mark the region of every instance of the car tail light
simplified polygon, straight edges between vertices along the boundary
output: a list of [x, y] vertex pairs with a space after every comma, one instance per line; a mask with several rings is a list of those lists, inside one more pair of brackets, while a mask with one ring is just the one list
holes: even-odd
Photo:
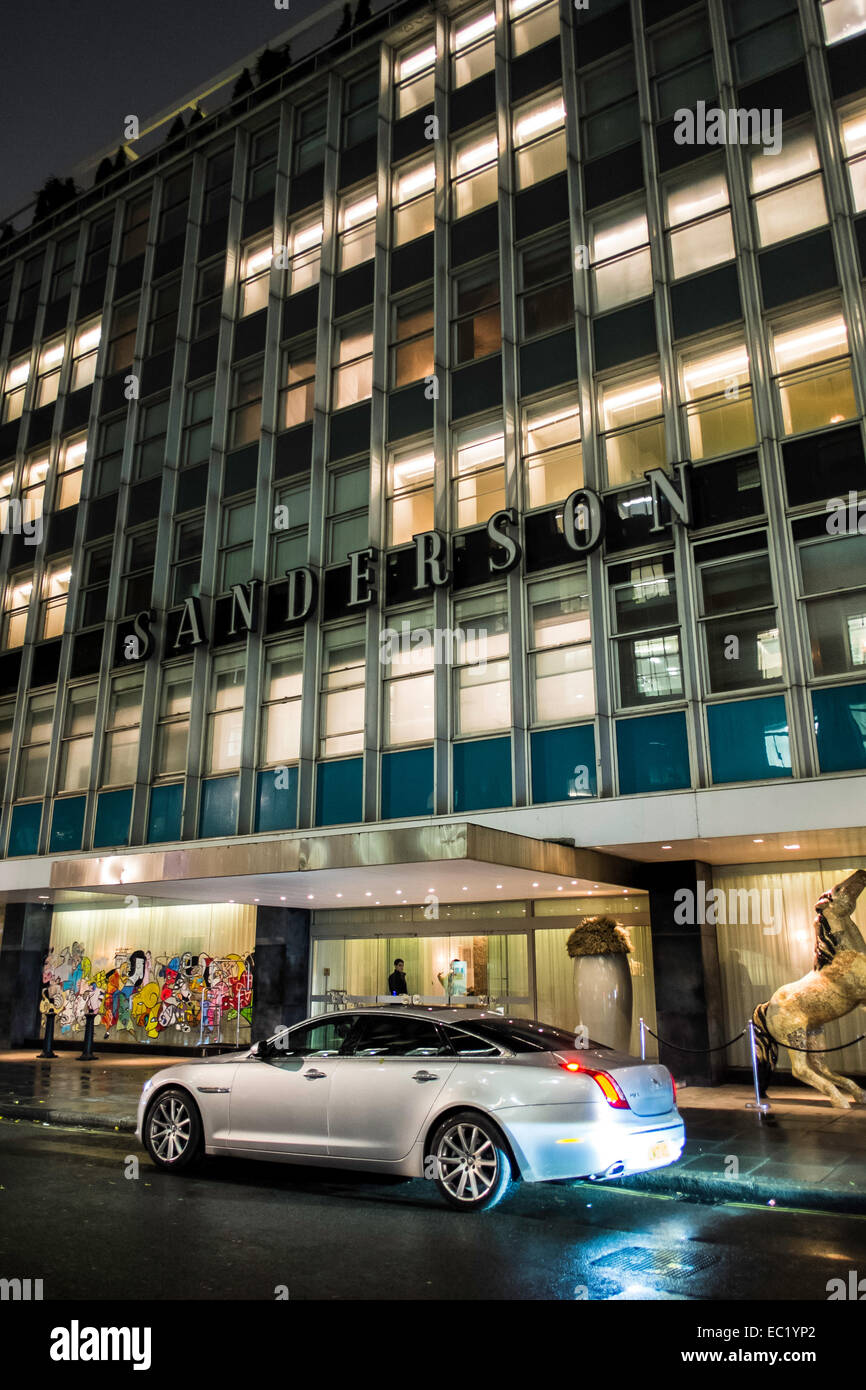
[[677, 1098], [677, 1090], [675, 1078], [671, 1074], [671, 1082], [673, 1093], [673, 1103], [675, 1107]]
[[581, 1074], [590, 1077], [600, 1088], [607, 1102], [612, 1108], [621, 1109], [631, 1109], [628, 1102], [616, 1081], [606, 1071], [589, 1068], [576, 1061], [560, 1061], [559, 1066], [568, 1072]]

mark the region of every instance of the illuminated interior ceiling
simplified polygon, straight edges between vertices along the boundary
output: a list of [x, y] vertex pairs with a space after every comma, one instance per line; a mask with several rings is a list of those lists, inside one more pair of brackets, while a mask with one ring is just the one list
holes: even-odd
[[418, 828], [315, 835], [308, 832], [240, 843], [210, 844], [143, 853], [121, 853], [54, 861], [51, 877], [52, 895], [70, 892], [188, 902], [238, 902], [310, 908], [341, 908], [424, 904], [431, 894], [444, 904], [617, 894], [641, 888], [637, 866], [610, 855], [462, 823]]

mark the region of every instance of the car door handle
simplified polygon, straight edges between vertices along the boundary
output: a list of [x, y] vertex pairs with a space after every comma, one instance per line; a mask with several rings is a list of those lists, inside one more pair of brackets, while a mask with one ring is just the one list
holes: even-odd
[[413, 1074], [412, 1080], [413, 1079], [419, 1082], [424, 1082], [438, 1079], [437, 1074], [435, 1074], [425, 1070], [421, 1070]]
[[305, 1079], [322, 1079], [326, 1078], [327, 1074], [315, 1069], [310, 1069], [304, 1073]]

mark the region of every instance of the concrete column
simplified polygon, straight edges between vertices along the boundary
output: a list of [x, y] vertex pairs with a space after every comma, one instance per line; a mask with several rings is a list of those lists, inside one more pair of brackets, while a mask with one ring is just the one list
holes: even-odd
[[254, 1041], [272, 1034], [280, 1027], [298, 1022], [307, 1016], [307, 990], [309, 973], [311, 913], [306, 910], [260, 905], [257, 910], [252, 1025], [252, 1037]]
[[0, 949], [0, 1050], [33, 1044], [39, 1035], [40, 1027], [39, 1005], [43, 963], [50, 946], [52, 911], [50, 905], [38, 903], [10, 903], [6, 905]]
[[[659, 1058], [677, 1078], [699, 1085], [720, 1084], [725, 1074], [726, 1053], [681, 1052], [677, 1048], [708, 1049], [724, 1041], [721, 985], [716, 926], [700, 922], [702, 906], [713, 887], [711, 866], [693, 860], [652, 866], [648, 877], [658, 1037], [679, 1047], [659, 1045]], [[687, 890], [691, 897], [684, 898], [681, 890]]]

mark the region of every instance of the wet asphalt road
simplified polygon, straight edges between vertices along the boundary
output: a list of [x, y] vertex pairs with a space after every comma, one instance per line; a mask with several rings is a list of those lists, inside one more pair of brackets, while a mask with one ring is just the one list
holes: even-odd
[[210, 1159], [195, 1176], [167, 1175], [155, 1169], [130, 1136], [0, 1122], [0, 1277], [43, 1278], [45, 1299], [192, 1299], [273, 1300], [280, 1285], [291, 1300], [574, 1300], [787, 1300], [827, 1302], [827, 1281], [856, 1269], [866, 1275], [866, 1218], [692, 1202], [580, 1185], [519, 1185], [497, 1210], [468, 1217], [444, 1207], [432, 1183], [365, 1178], [244, 1160]]

